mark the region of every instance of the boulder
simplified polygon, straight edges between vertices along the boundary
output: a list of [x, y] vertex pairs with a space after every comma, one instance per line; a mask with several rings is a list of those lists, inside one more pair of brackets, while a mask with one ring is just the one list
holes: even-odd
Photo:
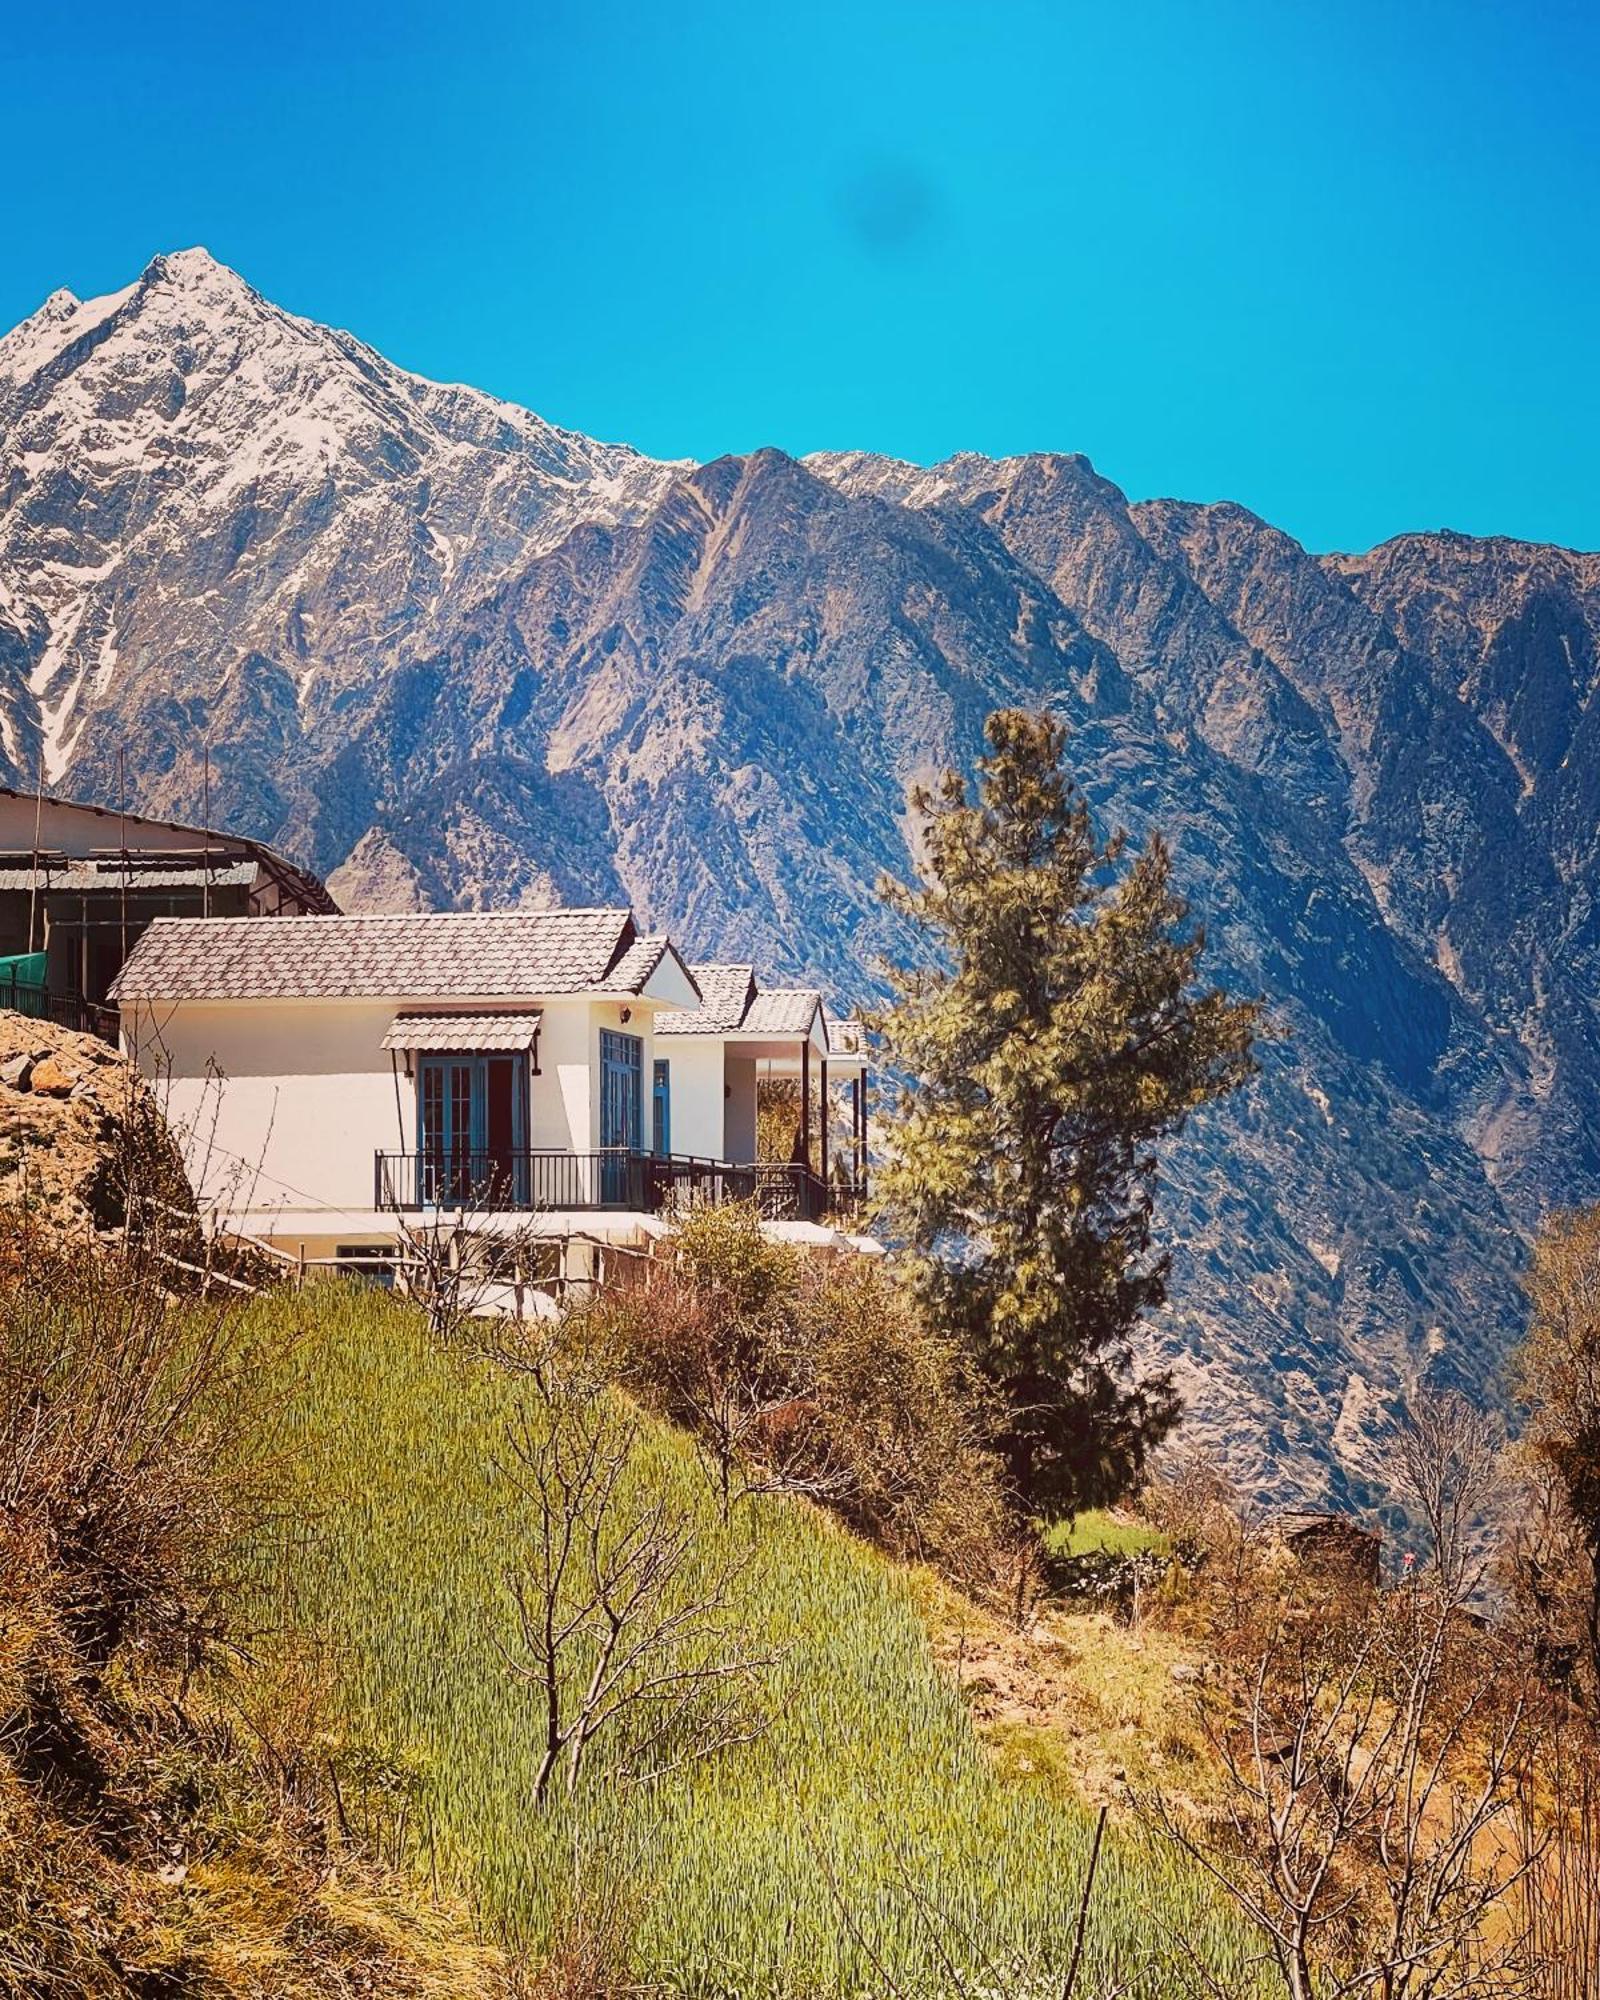
[[28, 1053], [19, 1053], [0, 1064], [0, 1084], [18, 1092], [28, 1092], [34, 1065], [33, 1058]]
[[49, 1054], [32, 1069], [31, 1090], [35, 1096], [62, 1098], [70, 1096], [81, 1079], [81, 1071], [54, 1054]]

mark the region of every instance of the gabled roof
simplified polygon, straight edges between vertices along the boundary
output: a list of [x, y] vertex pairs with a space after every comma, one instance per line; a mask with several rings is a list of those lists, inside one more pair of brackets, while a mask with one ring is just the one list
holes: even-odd
[[666, 1012], [657, 1017], [654, 1027], [655, 1035], [714, 1034], [739, 1029], [756, 992], [753, 966], [746, 964], [695, 964], [689, 968], [703, 997], [700, 1009]]
[[214, 1000], [311, 997], [494, 999], [586, 994], [641, 994], [669, 954], [692, 992], [698, 990], [666, 938], [640, 939], [631, 912], [621, 908], [223, 919], [158, 919], [145, 931], [110, 990], [115, 1000]]
[[713, 1036], [742, 1042], [764, 1039], [803, 1040], [812, 1034], [820, 1019], [825, 1047], [832, 1043], [823, 996], [819, 990], [790, 988], [760, 989], [750, 964], [695, 964], [691, 969], [704, 999], [700, 1009], [659, 1013], [653, 1031], [658, 1036]]
[[772, 989], [757, 992], [746, 1013], [741, 1026], [746, 1033], [804, 1036], [808, 1033], [823, 1002], [819, 991], [808, 989]]
[[662, 933], [635, 939], [608, 971], [601, 985], [601, 990], [632, 995], [641, 992], [663, 960], [673, 949], [669, 938]]

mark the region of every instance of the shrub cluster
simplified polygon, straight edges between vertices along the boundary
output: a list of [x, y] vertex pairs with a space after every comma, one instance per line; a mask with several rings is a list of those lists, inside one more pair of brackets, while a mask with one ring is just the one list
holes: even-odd
[[606, 1355], [614, 1374], [643, 1401], [692, 1430], [708, 1454], [727, 1505], [742, 1491], [775, 1490], [808, 1493], [898, 1558], [933, 1562], [965, 1586], [987, 1593], [1003, 1587], [1016, 1556], [997, 1462], [980, 1443], [989, 1427], [958, 1347], [929, 1328], [905, 1292], [875, 1259], [816, 1257], [764, 1239], [754, 1207], [731, 1205], [690, 1211], [647, 1285], [600, 1296], [573, 1323], [577, 1337]]

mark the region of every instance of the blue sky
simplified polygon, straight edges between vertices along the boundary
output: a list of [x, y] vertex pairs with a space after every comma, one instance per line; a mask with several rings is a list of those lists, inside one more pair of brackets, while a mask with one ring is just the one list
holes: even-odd
[[59, 284], [85, 295], [126, 284], [154, 251], [202, 243], [284, 306], [348, 327], [409, 368], [491, 389], [560, 422], [666, 455], [857, 445], [928, 461], [955, 450], [1079, 449], [1132, 494], [1239, 499], [1317, 547], [1360, 547], [1408, 527], [1503, 532], [1600, 547], [1600, 414], [1594, 329], [1600, 322], [1600, 9], [1417, 0], [1146, 0], [1146, 5], [740, 4], [491, 4], [147, 5], [49, 1], [11, 11], [0, 52], [7, 190], [0, 207], [0, 319], [9, 326]]

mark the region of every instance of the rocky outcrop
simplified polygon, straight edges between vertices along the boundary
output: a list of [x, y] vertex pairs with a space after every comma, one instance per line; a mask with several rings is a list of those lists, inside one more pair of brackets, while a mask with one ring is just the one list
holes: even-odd
[[200, 253], [183, 253], [107, 301], [54, 300], [0, 344], [0, 750], [27, 772], [41, 743], [70, 790], [110, 795], [123, 746], [134, 805], [196, 817], [209, 737], [212, 812], [313, 864], [352, 908], [628, 901], [697, 952], [825, 981], [849, 1001], [869, 997], [876, 960], [920, 948], [874, 894], [879, 874], [907, 871], [905, 790], [947, 764], [969, 766], [996, 704], [1049, 705], [1070, 724], [1075, 766], [1102, 822], [1165, 831], [1224, 980], [1265, 994], [1284, 1029], [1250, 1094], [1197, 1122], [1167, 1163], [1162, 1203], [1175, 1287], [1147, 1350], [1175, 1370], [1191, 1406], [1190, 1441], [1224, 1456], [1246, 1486], [1356, 1507], [1382, 1493], [1385, 1416], [1410, 1384], [1440, 1378], [1492, 1397], [1523, 1311], [1518, 1277], [1526, 1234], [1546, 1205], [1600, 1195], [1600, 696], [1600, 559], [1512, 543], [1411, 535], [1364, 556], [1316, 556], [1241, 507], [1131, 501], [1079, 456], [959, 457], [931, 470], [852, 452], [797, 462], [775, 450], [678, 467], [574, 436], [473, 392], [418, 382], [347, 336], [287, 316]]
[[123, 1228], [134, 1189], [135, 1223], [141, 1219], [140, 1201], [157, 1205], [169, 1236], [196, 1226], [194, 1204], [179, 1154], [144, 1083], [112, 1047], [98, 1039], [0, 1008], [0, 1211], [22, 1216], [51, 1235], [84, 1241]]

